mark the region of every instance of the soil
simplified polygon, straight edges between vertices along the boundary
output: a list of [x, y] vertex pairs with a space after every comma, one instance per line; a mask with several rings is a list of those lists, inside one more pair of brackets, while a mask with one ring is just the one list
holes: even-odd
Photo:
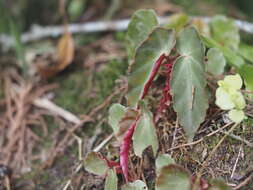
[[[72, 123], [47, 111], [32, 105], [31, 101], [27, 101], [30, 106], [23, 118], [33, 118], [40, 123], [35, 123], [25, 126], [37, 136], [38, 140], [28, 141], [32, 148], [32, 152], [21, 154], [25, 159], [19, 167], [11, 161], [4, 165], [8, 169], [2, 170], [0, 165], [0, 190], [5, 189], [10, 185], [12, 190], [38, 190], [46, 189], [51, 190], [63, 189], [69, 184], [68, 189], [103, 190], [104, 178], [88, 173], [82, 166], [83, 158], [113, 132], [108, 123], [108, 110], [111, 104], [117, 102], [125, 103], [125, 91], [121, 90], [121, 93], [116, 93], [118, 89], [124, 87], [128, 64], [124, 47], [124, 31], [114, 33], [105, 33], [81, 35], [75, 36], [78, 45], [73, 63], [63, 71], [49, 79], [37, 81], [37, 74], [26, 83], [32, 84], [31, 94], [36, 94], [42, 87], [53, 84], [58, 86], [47, 91], [41, 95], [48, 97], [57, 105], [64, 109], [69, 111], [86, 121], [71, 132], [69, 132], [77, 126]], [[213, 104], [208, 112], [205, 122], [201, 125], [193, 142], [203, 139], [198, 143], [187, 146], [180, 146], [187, 143], [182, 128], [178, 126], [176, 114], [169, 109], [164, 113], [156, 126], [160, 144], [159, 153], [169, 153], [176, 162], [186, 168], [194, 175], [200, 170], [204, 161], [231, 126], [210, 136], [207, 135], [219, 129], [228, 123], [225, 113], [220, 111]], [[228, 136], [211, 158], [204, 170], [204, 178], [221, 178], [232, 186], [237, 185], [253, 174], [253, 149], [242, 140], [253, 141], [253, 119], [250, 115], [241, 125], [237, 127], [232, 136]], [[154, 189], [155, 169], [154, 163], [155, 157], [149, 147], [143, 154], [142, 161], [132, 154], [130, 157], [131, 163], [130, 177], [142, 179], [148, 183], [150, 189]], [[0, 126], [5, 124], [7, 111], [6, 101], [7, 97], [6, 90], [6, 79], [10, 80], [12, 84], [19, 84], [18, 78], [9, 77], [14, 70], [17, 75], [22, 78], [19, 67], [15, 64], [1, 66], [0, 89]], [[182, 0], [177, 3], [193, 14], [212, 14], [227, 12], [225, 5], [216, 11], [218, 4], [213, 1], [214, 8], [206, 6], [202, 1], [197, 6]], [[155, 112], [162, 93], [160, 89], [161, 84], [158, 78], [149, 97], [150, 109]], [[111, 159], [118, 161], [118, 146], [114, 138], [99, 151]], [[118, 18], [128, 15], [137, 7], [143, 8], [153, 6], [153, 1], [148, 1], [143, 5], [126, 1], [125, 4], [129, 6]], [[55, 49], [54, 41], [49, 43], [37, 42], [41, 49]], [[241, 189], [244, 190], [253, 189], [253, 180]], [[49, 51], [50, 55], [40, 58], [48, 63], [53, 53]], [[172, 10], [162, 10], [158, 5], [158, 11], [164, 14]], [[124, 183], [123, 177], [119, 174], [120, 184]], [[27, 48], [33, 49], [33, 44], [29, 44]], [[178, 10], [176, 5], [171, 12]], [[252, 114], [252, 110], [248, 109], [247, 113]], [[15, 103], [14, 97], [10, 105]], [[1, 138], [0, 145], [4, 146]], [[6, 131], [0, 130], [3, 135]]]

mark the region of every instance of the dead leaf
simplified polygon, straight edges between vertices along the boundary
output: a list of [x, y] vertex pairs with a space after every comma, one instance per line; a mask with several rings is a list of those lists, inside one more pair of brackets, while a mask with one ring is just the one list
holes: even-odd
[[57, 46], [57, 61], [56, 65], [44, 67], [40, 66], [38, 66], [38, 68], [40, 75], [44, 78], [49, 78], [53, 76], [66, 68], [73, 60], [74, 56], [74, 52], [75, 48], [74, 45], [74, 41], [71, 34], [72, 33], [66, 32], [65, 33], [60, 39]]
[[57, 48], [58, 62], [58, 69], [61, 70], [62, 70], [72, 62], [74, 55], [74, 42], [71, 33], [67, 32], [60, 38]]

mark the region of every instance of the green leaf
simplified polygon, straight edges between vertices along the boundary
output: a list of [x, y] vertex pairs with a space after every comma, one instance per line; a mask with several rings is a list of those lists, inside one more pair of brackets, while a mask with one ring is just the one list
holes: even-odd
[[215, 48], [211, 48], [210, 50], [209, 48], [207, 55], [208, 61], [206, 67], [207, 71], [213, 74], [214, 75], [220, 75], [224, 72], [224, 68], [226, 64], [226, 61], [224, 57], [222, 52], [219, 49]]
[[232, 50], [237, 50], [239, 45], [240, 39], [239, 30], [234, 21], [224, 16], [219, 15], [214, 17], [213, 17], [211, 21], [210, 22], [211, 34], [214, 40], [215, 40], [220, 44], [229, 48], [234, 49]]
[[231, 188], [226, 185], [223, 181], [216, 179], [210, 181], [211, 187], [207, 190], [231, 190]]
[[203, 63], [204, 59], [204, 54], [205, 50], [203, 45], [201, 42], [197, 32], [193, 27], [183, 30], [179, 35], [178, 40], [176, 46], [180, 56], [176, 61], [173, 68], [172, 72], [171, 89], [173, 100], [174, 109], [178, 115], [180, 124], [182, 125], [190, 142], [193, 138], [200, 124], [204, 120], [207, 108], [208, 108], [208, 97], [205, 89], [206, 85], [205, 72]]
[[128, 82], [129, 82], [129, 92], [127, 96], [129, 105], [135, 107], [141, 96], [143, 92], [144, 87], [150, 76], [152, 72], [153, 67], [155, 63], [162, 54], [164, 54], [169, 55], [169, 54], [175, 43], [175, 36], [173, 31], [161, 28], [156, 28], [150, 35], [146, 41], [137, 49], [136, 56], [131, 68], [132, 72], [130, 74]]
[[156, 181], [155, 189], [158, 190], [191, 190], [191, 179], [190, 175], [187, 170], [186, 170], [180, 166], [176, 165], [170, 165], [162, 168], [160, 173], [157, 178]]
[[207, 47], [212, 48], [216, 48], [220, 50], [222, 52], [228, 63], [229, 64], [237, 69], [246, 64], [245, 63], [244, 59], [242, 59], [242, 57], [238, 55], [237, 54], [236, 52], [228, 48], [221, 45], [214, 40], [210, 38], [205, 36], [201, 36], [201, 38], [203, 42]]
[[84, 161], [84, 166], [87, 171], [93, 173], [97, 175], [105, 175], [108, 169], [109, 169], [105, 160], [100, 157], [98, 153], [94, 152], [90, 152], [86, 157]]
[[148, 36], [151, 31], [157, 26], [158, 26], [158, 21], [155, 12], [152, 10], [139, 10], [134, 13], [128, 26], [127, 34], [126, 35], [127, 49], [129, 57], [130, 60], [134, 58], [135, 52], [136, 50], [140, 45]]
[[118, 141], [121, 143], [124, 137], [125, 133], [133, 123], [134, 122], [136, 121], [136, 118], [138, 114], [138, 111], [135, 110], [130, 108], [127, 108], [125, 113], [121, 120], [120, 119], [119, 125], [119, 129], [117, 133], [115, 134]]
[[183, 13], [177, 13], [179, 14], [175, 14], [169, 17], [168, 21], [169, 22], [165, 24], [165, 27], [169, 29], [175, 29], [176, 32], [178, 32], [188, 23], [189, 19], [187, 15]]
[[147, 186], [146, 185], [143, 181], [139, 180], [137, 180], [131, 183], [126, 184], [122, 186], [122, 190], [148, 190]]
[[118, 179], [116, 173], [113, 169], [109, 169], [108, 174], [107, 172], [107, 177], [106, 177], [104, 190], [117, 190]]
[[124, 116], [126, 111], [126, 107], [121, 105], [122, 104], [114, 104], [110, 107], [109, 112], [109, 123], [112, 128], [115, 135], [119, 132], [119, 124], [122, 119]]
[[242, 66], [239, 70], [240, 75], [243, 77], [245, 85], [246, 85], [246, 89], [252, 91], [253, 91], [253, 65], [247, 64], [246, 64]]
[[253, 46], [242, 43], [240, 43], [238, 52], [239, 52], [240, 55], [248, 61], [251, 61], [249, 62], [253, 63]]
[[166, 166], [170, 164], [175, 164], [175, 162], [173, 158], [168, 154], [159, 154], [156, 160], [156, 171], [157, 175], [159, 174], [161, 169], [165, 166]]
[[245, 115], [243, 111], [242, 110], [232, 109], [234, 110], [230, 110], [228, 116], [229, 114], [229, 117], [232, 121], [236, 123], [240, 123], [244, 118], [245, 120]]
[[144, 103], [144, 102], [141, 101], [140, 105], [141, 107], [142, 114], [136, 126], [133, 137], [133, 148], [136, 155], [140, 157], [142, 156], [142, 152], [149, 146], [151, 145], [153, 149], [155, 155], [158, 149], [158, 140], [156, 132], [152, 114], [148, 109]]
[[252, 76], [253, 70], [253, 66], [249, 64], [246, 63], [242, 57], [236, 54], [237, 53], [227, 48], [220, 45], [216, 42], [210, 38], [202, 36], [201, 35], [202, 40], [207, 47], [213, 47], [217, 48], [222, 52], [225, 57], [227, 61], [230, 65], [235, 67], [236, 69], [242, 76], [246, 85], [246, 88], [249, 90], [253, 91], [253, 74]]

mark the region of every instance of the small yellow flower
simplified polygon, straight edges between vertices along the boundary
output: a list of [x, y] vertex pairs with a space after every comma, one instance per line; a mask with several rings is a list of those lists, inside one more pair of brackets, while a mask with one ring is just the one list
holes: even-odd
[[226, 76], [223, 80], [218, 81], [219, 86], [216, 91], [216, 105], [218, 105], [221, 109], [226, 110], [230, 110], [229, 113], [229, 117], [232, 121], [237, 122], [241, 122], [245, 117], [243, 110], [244, 109], [246, 105], [245, 100], [240, 90], [243, 84], [243, 82], [239, 74], [235, 74], [237, 75], [230, 75]]

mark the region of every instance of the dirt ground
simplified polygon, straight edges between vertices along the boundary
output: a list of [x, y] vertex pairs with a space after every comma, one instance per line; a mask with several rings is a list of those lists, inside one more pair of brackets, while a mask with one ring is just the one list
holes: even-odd
[[[25, 76], [21, 74], [22, 69], [17, 60], [13, 58], [13, 52], [0, 54], [0, 147], [1, 151], [0, 158], [0, 189], [26, 190], [59, 189], [75, 189], [96, 190], [103, 189], [104, 179], [98, 176], [88, 173], [83, 167], [83, 159], [87, 153], [97, 148], [105, 155], [113, 160], [118, 160], [118, 146], [112, 134], [112, 130], [108, 123], [108, 109], [112, 103], [125, 103], [126, 85], [126, 76], [128, 65], [124, 43], [125, 32], [106, 32], [102, 33], [82, 34], [74, 36], [75, 46], [75, 55], [69, 67], [49, 78], [43, 78], [41, 73], [34, 73], [34, 68], [38, 68], [42, 64], [54, 64], [55, 52], [57, 40], [53, 39], [44, 40], [26, 45], [26, 59], [31, 60], [32, 64], [28, 65], [30, 76]], [[212, 104], [208, 111], [205, 122], [201, 125], [192, 144], [186, 142], [182, 129], [178, 124], [176, 114], [169, 110], [164, 113], [157, 124], [157, 132], [159, 140], [159, 152], [168, 153], [174, 158], [177, 163], [188, 169], [195, 175], [201, 168], [204, 161], [231, 126], [225, 114]], [[253, 175], [253, 114], [252, 110], [253, 102], [249, 102], [248, 111], [248, 119], [238, 126], [231, 136], [230, 134], [214, 153], [204, 169], [204, 177], [222, 178], [228, 184], [233, 187], [241, 183]], [[200, 14], [211, 15], [227, 11], [226, 7], [220, 7], [217, 3], [210, 4], [199, 0], [196, 7], [182, 0], [179, 4], [169, 3], [163, 4], [151, 1], [134, 4], [130, 1], [126, 1], [124, 9], [118, 11], [115, 18], [128, 18], [135, 9], [155, 7], [159, 15], [177, 12], [183, 10], [192, 14]], [[130, 159], [131, 171], [138, 171], [136, 175], [148, 183], [150, 189], [154, 189], [154, 157], [148, 148], [143, 155], [143, 161], [131, 154]], [[153, 89], [148, 98], [151, 110], [155, 110], [162, 93], [159, 87], [163, 77], [157, 79]], [[251, 181], [240, 190], [253, 190], [253, 178]], [[246, 18], [232, 7], [229, 11], [241, 18]], [[109, 142], [100, 147], [99, 146], [110, 136]], [[46, 106], [42, 107], [40, 103], [47, 99]], [[71, 114], [71, 118], [67, 116], [65, 111]], [[123, 179], [120, 175], [120, 183], [123, 183]]]

